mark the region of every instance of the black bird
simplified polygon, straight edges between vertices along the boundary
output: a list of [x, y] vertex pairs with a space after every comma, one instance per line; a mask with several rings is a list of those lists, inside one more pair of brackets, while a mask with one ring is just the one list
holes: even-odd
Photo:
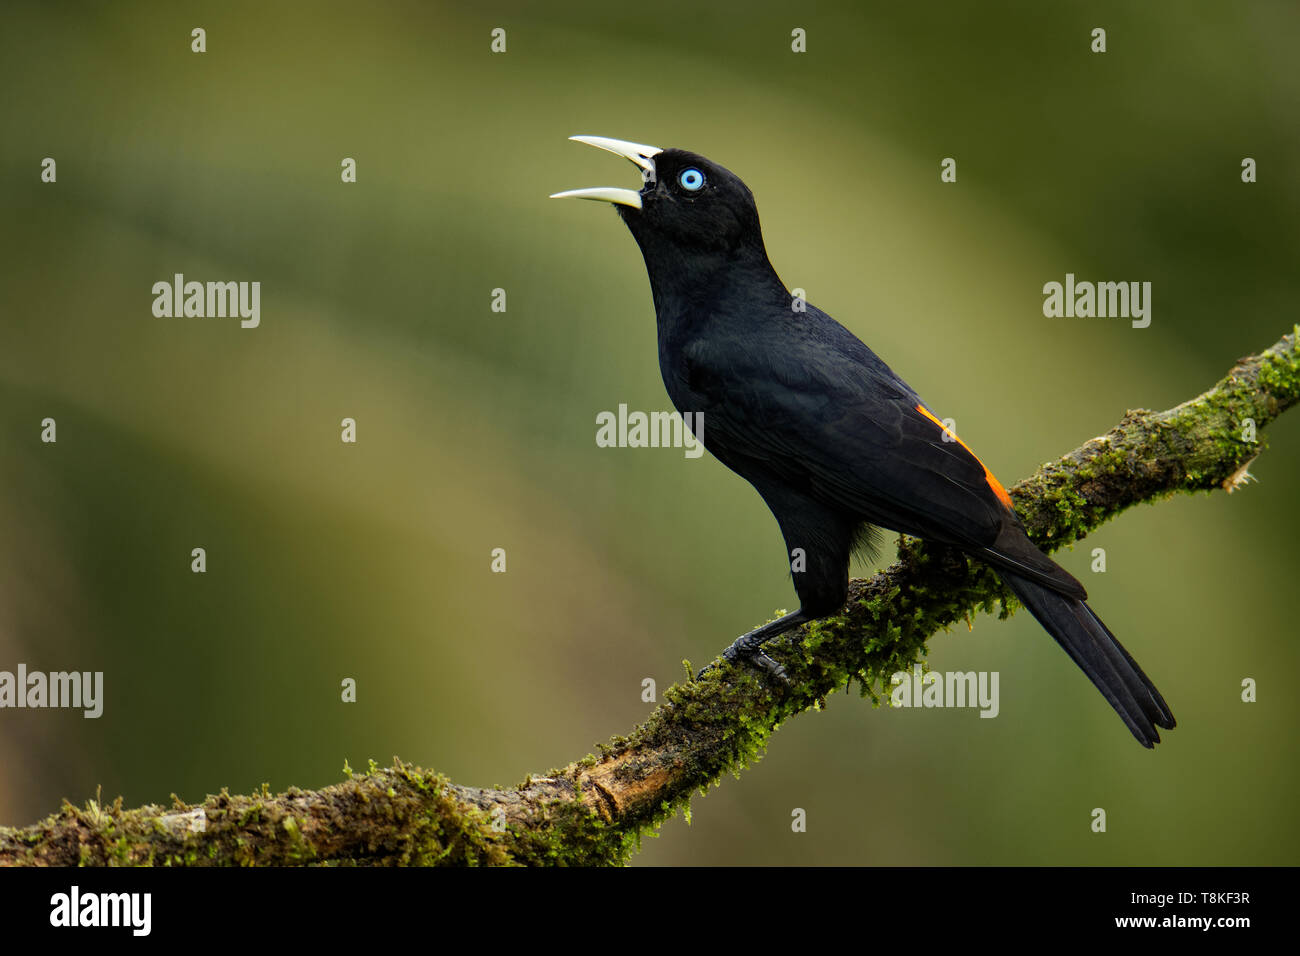
[[781, 668], [761, 651], [763, 643], [802, 623], [837, 612], [846, 602], [850, 553], [878, 527], [951, 545], [992, 565], [1007, 585], [1093, 682], [1142, 745], [1151, 748], [1160, 738], [1156, 728], [1174, 728], [1175, 720], [1158, 690], [1087, 604], [1084, 586], [1031, 543], [1005, 489], [982, 463], [890, 368], [846, 328], [809, 303], [800, 312], [767, 257], [753, 194], [735, 174], [697, 154], [598, 137], [571, 137], [625, 157], [642, 169], [641, 191], [603, 187], [554, 194], [613, 202], [643, 253], [656, 309], [660, 368], [669, 396], [680, 413], [703, 414], [702, 443], [716, 458], [752, 484], [776, 516], [790, 554], [801, 548], [807, 567], [793, 574], [801, 608], [738, 638], [722, 655], [729, 660], [742, 656], [784, 676]]

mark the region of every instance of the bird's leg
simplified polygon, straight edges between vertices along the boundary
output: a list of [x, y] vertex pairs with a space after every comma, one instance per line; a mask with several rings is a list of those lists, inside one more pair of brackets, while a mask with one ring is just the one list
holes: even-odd
[[[811, 619], [804, 611], [800, 609], [752, 630], [738, 638], [722, 652], [722, 659], [732, 661], [741, 658], [760, 667], [785, 683], [789, 683], [789, 679], [784, 667], [763, 652], [762, 647], [766, 642]], [[714, 664], [699, 671], [697, 679], [701, 678]]]
[[722, 654], [723, 658], [730, 661], [738, 657], [750, 657], [759, 652], [763, 644], [810, 619], [801, 608], [765, 624], [737, 638]]

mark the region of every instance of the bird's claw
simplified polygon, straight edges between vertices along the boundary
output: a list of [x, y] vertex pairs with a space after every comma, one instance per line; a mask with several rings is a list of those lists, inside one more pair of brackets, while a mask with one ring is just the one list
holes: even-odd
[[785, 667], [760, 649], [756, 649], [752, 651], [737, 651], [734, 645], [725, 649], [720, 658], [700, 670], [696, 676], [696, 680], [702, 680], [709, 671], [718, 666], [721, 660], [732, 662], [738, 659], [755, 666], [764, 671], [783, 684], [789, 686], [792, 682]]
[[762, 651], [758, 651], [750, 660], [760, 666], [774, 678], [788, 687], [792, 682], [785, 667]]

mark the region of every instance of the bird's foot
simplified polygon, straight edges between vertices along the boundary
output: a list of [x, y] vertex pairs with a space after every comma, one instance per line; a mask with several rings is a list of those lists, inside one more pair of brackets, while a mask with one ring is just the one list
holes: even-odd
[[[738, 658], [763, 670], [782, 683], [789, 686], [792, 682], [785, 667], [776, 661], [760, 649], [747, 654], [730, 654], [730, 647], [721, 655], [721, 660], [734, 661]], [[700, 680], [712, 669], [719, 666], [719, 661], [715, 661], [698, 672], [695, 679]]]
[[[795, 611], [741, 636], [722, 652], [721, 659], [730, 662], [742, 660], [756, 666], [784, 684], [789, 685], [791, 681], [785, 667], [765, 653], [762, 648], [764, 644], [809, 619], [800, 611]], [[720, 662], [716, 661], [700, 671], [695, 679], [702, 679], [705, 674]]]

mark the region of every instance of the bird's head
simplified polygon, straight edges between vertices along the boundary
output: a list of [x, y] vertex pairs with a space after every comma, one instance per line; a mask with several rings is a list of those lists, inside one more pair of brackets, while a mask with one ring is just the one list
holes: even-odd
[[684, 255], [695, 259], [712, 254], [730, 258], [754, 252], [765, 255], [756, 205], [750, 189], [729, 170], [695, 153], [679, 149], [666, 149], [596, 136], [574, 136], [570, 138], [629, 158], [640, 170], [644, 186], [639, 190], [605, 187], [572, 190], [555, 194], [552, 198], [581, 198], [614, 203], [651, 265], [652, 259], [675, 260]]

